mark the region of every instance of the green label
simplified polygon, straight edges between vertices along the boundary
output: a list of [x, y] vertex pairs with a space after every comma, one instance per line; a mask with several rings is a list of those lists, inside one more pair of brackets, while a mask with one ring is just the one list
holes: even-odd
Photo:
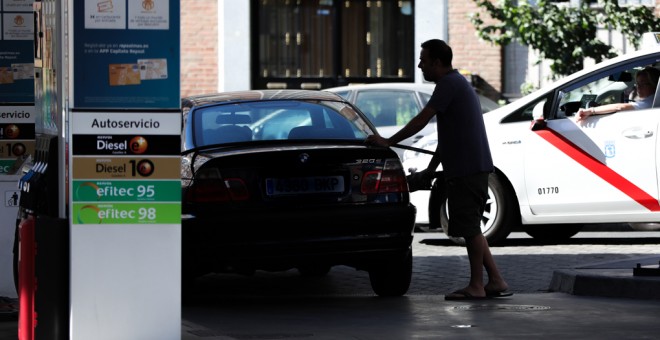
[[73, 203], [72, 220], [73, 224], [181, 224], [181, 203], [156, 203], [142, 202], [140, 203], [105, 203], [101, 204], [87, 203]]
[[80, 202], [84, 201], [91, 202], [151, 202], [155, 201], [162, 202], [179, 202], [181, 199], [181, 181], [161, 181], [151, 180], [147, 181], [119, 180], [114, 181], [102, 180], [97, 181], [93, 180], [84, 181], [82, 180], [73, 180], [72, 197], [73, 202]]
[[0, 174], [8, 174], [12, 168], [16, 160], [14, 159], [0, 159]]

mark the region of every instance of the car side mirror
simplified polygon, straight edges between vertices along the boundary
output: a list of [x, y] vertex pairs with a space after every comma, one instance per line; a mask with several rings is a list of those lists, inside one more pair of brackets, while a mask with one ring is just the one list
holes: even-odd
[[542, 118], [538, 118], [538, 119], [533, 120], [530, 127], [532, 131], [537, 131], [545, 129], [547, 125], [546, 120]]
[[533, 120], [545, 118], [548, 113], [545, 109], [545, 104], [548, 100], [543, 100], [535, 105], [532, 111], [532, 114]]

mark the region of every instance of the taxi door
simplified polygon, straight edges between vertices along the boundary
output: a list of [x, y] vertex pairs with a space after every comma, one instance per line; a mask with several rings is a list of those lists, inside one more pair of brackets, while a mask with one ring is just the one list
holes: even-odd
[[610, 220], [620, 219], [622, 214], [629, 217], [645, 215], [658, 210], [657, 152], [660, 109], [642, 110], [622, 111], [617, 113], [588, 117], [584, 122], [576, 122], [576, 116], [547, 120], [545, 128], [532, 132], [525, 149], [525, 168], [527, 192], [532, 212], [536, 215], [582, 216], [581, 221], [607, 221], [610, 214], [619, 216]]

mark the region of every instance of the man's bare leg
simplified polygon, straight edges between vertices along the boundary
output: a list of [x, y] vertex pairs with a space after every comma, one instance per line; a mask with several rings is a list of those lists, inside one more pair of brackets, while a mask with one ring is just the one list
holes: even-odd
[[457, 291], [457, 295], [463, 294], [473, 297], [485, 297], [486, 295], [484, 288], [483, 278], [484, 258], [485, 252], [484, 254], [485, 246], [488, 247], [485, 239], [482, 234], [465, 238], [466, 246], [470, 267], [470, 278], [468, 286]]
[[488, 275], [488, 282], [484, 287], [486, 292], [503, 292], [508, 289], [508, 285], [502, 276], [498, 269], [487, 242], [484, 237], [485, 248], [483, 256], [483, 264], [485, 268]]
[[[480, 234], [472, 237], [465, 238], [467, 252], [470, 265], [470, 280], [468, 286], [458, 291], [466, 293], [473, 297], [481, 297], [486, 296], [486, 292], [502, 292], [508, 290], [508, 285], [501, 275], [497, 267], [484, 235]], [[488, 283], [484, 286], [484, 280], [483, 273], [485, 267], [488, 277]]]

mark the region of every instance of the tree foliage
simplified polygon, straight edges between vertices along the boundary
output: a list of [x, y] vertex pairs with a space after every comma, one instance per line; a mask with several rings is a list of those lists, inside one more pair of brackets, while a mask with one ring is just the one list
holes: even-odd
[[483, 10], [494, 19], [492, 24], [486, 24], [479, 13], [471, 13], [470, 19], [481, 39], [503, 46], [515, 41], [539, 51], [539, 58], [550, 60], [550, 68], [554, 78], [571, 74], [582, 69], [585, 57], [592, 58], [597, 62], [614, 57], [618, 54], [614, 48], [597, 38], [597, 27], [610, 27], [619, 31], [630, 40], [635, 47], [639, 47], [642, 33], [656, 30], [660, 25], [660, 20], [654, 15], [653, 10], [643, 6], [620, 7], [617, 0], [598, 0], [599, 6], [591, 7], [587, 1], [582, 1], [579, 7], [568, 6], [568, 2], [562, 3], [539, 0], [533, 5], [521, 0], [517, 4], [512, 0], [500, 0], [496, 6], [491, 0], [472, 0]]

